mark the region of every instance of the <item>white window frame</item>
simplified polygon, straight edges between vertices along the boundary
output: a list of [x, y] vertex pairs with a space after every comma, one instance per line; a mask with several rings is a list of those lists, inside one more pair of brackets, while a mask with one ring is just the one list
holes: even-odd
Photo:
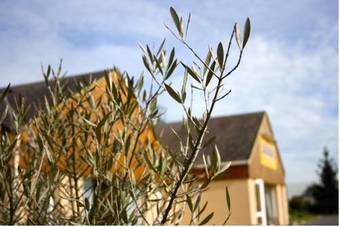
[[[255, 196], [257, 196], [256, 191], [256, 187], [260, 188], [259, 189], [259, 190], [260, 211], [257, 211], [257, 208], [255, 214], [256, 218], [256, 222], [257, 221], [259, 217], [261, 220], [261, 225], [267, 225], [267, 219], [265, 199], [265, 190], [264, 183], [263, 179], [256, 179], [254, 183], [255, 189]], [[257, 203], [257, 198], [256, 201]]]

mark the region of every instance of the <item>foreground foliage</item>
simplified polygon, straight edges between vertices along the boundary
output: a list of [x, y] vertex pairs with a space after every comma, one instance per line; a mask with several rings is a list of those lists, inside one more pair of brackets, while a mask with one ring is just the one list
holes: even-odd
[[[143, 75], [136, 81], [125, 72], [121, 78], [119, 70], [109, 71], [105, 77], [105, 85], [101, 91], [96, 84], [81, 83], [70, 93], [63, 77], [60, 66], [56, 72], [50, 67], [43, 71], [45, 82], [50, 94], [42, 111], [27, 124], [24, 117], [29, 110], [24, 99], [18, 101], [18, 105], [14, 111], [4, 111], [0, 121], [4, 120], [7, 114], [12, 114], [15, 120], [14, 130], [10, 132], [2, 131], [0, 141], [0, 224], [121, 224], [176, 224], [181, 220], [185, 207], [189, 208], [191, 217], [190, 224], [205, 224], [214, 216], [213, 212], [203, 217], [202, 212], [207, 209], [207, 203], [201, 205], [201, 193], [208, 188], [211, 181], [228, 169], [228, 164], [221, 163], [219, 152], [216, 145], [212, 157], [204, 157], [206, 171], [205, 176], [197, 176], [190, 173], [202, 148], [213, 142], [214, 135], [207, 136], [207, 126], [216, 104], [228, 95], [231, 90], [224, 92], [224, 82], [239, 66], [250, 32], [250, 20], [246, 20], [242, 40], [238, 23], [234, 25], [227, 45], [219, 42], [215, 51], [209, 47], [205, 58], [201, 58], [186, 40], [191, 14], [185, 22], [173, 8], [169, 9], [176, 29], [167, 28], [195, 58], [191, 66], [178, 59], [174, 47], [167, 53], [163, 41], [158, 49], [153, 51], [148, 45], [142, 46], [144, 66], [153, 80], [150, 90], [145, 88]], [[187, 132], [187, 138], [178, 138], [181, 149], [177, 151], [168, 150], [166, 146], [159, 144], [153, 130], [161, 115], [157, 107], [157, 99], [164, 91], [182, 106], [185, 115], [183, 124]], [[194, 92], [203, 96], [205, 103], [201, 116], [194, 116], [192, 112], [192, 103], [195, 98]], [[179, 92], [172, 86], [170, 80], [177, 67], [184, 69], [182, 87]], [[238, 59], [233, 66], [228, 61], [233, 39], [239, 47]], [[226, 188], [227, 210], [231, 209], [229, 194]], [[5, 101], [6, 91], [0, 96], [0, 101]], [[189, 84], [192, 92], [187, 94]], [[230, 213], [225, 215], [227, 222]]]

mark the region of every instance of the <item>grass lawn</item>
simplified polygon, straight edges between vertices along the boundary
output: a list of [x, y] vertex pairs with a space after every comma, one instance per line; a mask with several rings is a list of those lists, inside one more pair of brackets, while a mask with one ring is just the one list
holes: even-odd
[[292, 224], [300, 224], [304, 223], [308, 221], [310, 221], [318, 217], [318, 215], [303, 211], [291, 211], [289, 215], [290, 215], [290, 220]]

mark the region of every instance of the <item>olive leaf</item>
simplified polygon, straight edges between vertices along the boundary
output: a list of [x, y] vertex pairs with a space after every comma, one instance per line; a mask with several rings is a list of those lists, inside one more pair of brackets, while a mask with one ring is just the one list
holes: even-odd
[[168, 66], [169, 68], [172, 64], [175, 56], [175, 48], [171, 48], [173, 49], [171, 50], [168, 62]]
[[169, 86], [170, 85], [164, 84], [167, 91], [170, 96], [179, 103], [182, 103], [182, 101], [178, 93]]
[[182, 62], [181, 63], [183, 66], [192, 77], [194, 79], [198, 82], [200, 83], [201, 82], [199, 78], [199, 77], [195, 71], [188, 66]]
[[206, 84], [204, 85], [208, 86], [212, 78], [214, 70], [215, 70], [216, 61], [215, 61], [211, 64], [210, 68], [209, 72], [208, 72], [206, 80]]
[[223, 45], [221, 42], [218, 44], [217, 53], [217, 57], [220, 68], [223, 68], [224, 62], [224, 54]]
[[247, 18], [244, 26], [244, 30], [243, 41], [242, 50], [245, 47], [250, 35], [251, 29], [250, 19], [248, 18]]
[[178, 64], [177, 65], [177, 60], [176, 60], [172, 63], [171, 67], [170, 65], [166, 74], [165, 80], [169, 78], [172, 74], [176, 68]]
[[182, 24], [180, 19], [177, 13], [173, 7], [170, 7], [170, 13], [172, 17], [173, 21], [174, 22], [176, 27], [178, 31], [182, 38], [183, 35]]
[[227, 186], [226, 188], [226, 197], [227, 205], [229, 212], [231, 209], [231, 204], [229, 191]]
[[151, 68], [148, 61], [146, 56], [144, 56], [142, 57], [144, 65], [149, 72], [152, 73]]
[[234, 26], [235, 32], [235, 37], [237, 44], [241, 50], [242, 48], [241, 39], [240, 28], [238, 23], [235, 23], [235, 28]]
[[211, 212], [209, 215], [204, 218], [204, 220], [199, 223], [199, 225], [203, 225], [209, 222], [212, 217], [213, 217], [214, 213], [215, 212]]
[[181, 92], [181, 96], [184, 103], [185, 102], [186, 96], [186, 88], [188, 76], [188, 72], [189, 71], [185, 70], [183, 80]]
[[207, 55], [204, 62], [205, 63], [205, 67], [203, 67], [203, 74], [205, 74], [207, 70], [207, 66], [208, 68], [212, 57], [210, 50], [209, 52], [208, 50]]

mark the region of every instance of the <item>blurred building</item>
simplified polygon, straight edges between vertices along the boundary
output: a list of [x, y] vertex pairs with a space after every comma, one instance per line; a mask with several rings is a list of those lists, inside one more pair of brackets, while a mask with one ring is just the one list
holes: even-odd
[[[203, 202], [208, 201], [208, 205], [202, 216], [203, 217], [214, 211], [214, 216], [208, 224], [215, 224], [222, 225], [228, 214], [226, 198], [226, 187], [228, 187], [231, 199], [231, 216], [227, 223], [232, 225], [237, 224], [249, 225], [258, 224], [262, 225], [271, 224], [279, 224], [288, 225], [289, 221], [284, 167], [280, 157], [280, 153], [270, 123], [269, 118], [266, 112], [253, 113], [213, 118], [208, 125], [208, 137], [216, 136], [215, 142], [220, 152], [222, 162], [226, 163], [231, 161], [231, 165], [224, 175], [212, 182], [208, 190], [202, 194]], [[178, 150], [179, 145], [175, 136], [170, 129], [173, 128], [178, 134], [179, 138], [185, 138], [185, 131], [181, 123], [170, 123], [160, 127], [159, 132], [164, 143], [169, 145], [172, 150]], [[204, 173], [204, 166], [201, 154], [196, 161], [194, 172], [199, 175]], [[188, 224], [190, 216], [189, 209], [186, 210], [181, 224]], [[212, 154], [214, 142], [201, 152], [206, 155]]]
[[[226, 185], [228, 186], [231, 198], [231, 214], [228, 224], [288, 224], [287, 196], [284, 169], [268, 116], [265, 112], [254, 113], [213, 118], [208, 125], [209, 137], [216, 135], [216, 143], [220, 151], [222, 162], [226, 163], [231, 161], [231, 165], [225, 174], [211, 184], [208, 191], [203, 194], [203, 200], [210, 202], [204, 214], [214, 211], [215, 215], [209, 224], [222, 224], [228, 214], [225, 192]], [[10, 93], [0, 105], [0, 116], [6, 107], [10, 107], [1, 125], [0, 130], [10, 132], [15, 130], [13, 117], [11, 113], [16, 105], [16, 101], [20, 96], [24, 97], [27, 103], [31, 104], [26, 120], [27, 123], [36, 116], [45, 104], [45, 98], [51, 99], [48, 89], [43, 82], [29, 84], [12, 87]], [[175, 129], [179, 135], [185, 137], [185, 132], [180, 123], [161, 124], [157, 130], [161, 140], [173, 150], [178, 150], [177, 139], [170, 129]], [[95, 79], [103, 82], [104, 71], [66, 78], [67, 91], [71, 94], [77, 90], [77, 82], [90, 83]], [[194, 172], [200, 174], [205, 172], [201, 155], [196, 161]], [[213, 149], [214, 142], [202, 151], [205, 155], [210, 155]], [[188, 223], [189, 211], [185, 210], [182, 224]], [[95, 94], [100, 94], [104, 91], [98, 90]], [[0, 88], [0, 94], [4, 90]]]

